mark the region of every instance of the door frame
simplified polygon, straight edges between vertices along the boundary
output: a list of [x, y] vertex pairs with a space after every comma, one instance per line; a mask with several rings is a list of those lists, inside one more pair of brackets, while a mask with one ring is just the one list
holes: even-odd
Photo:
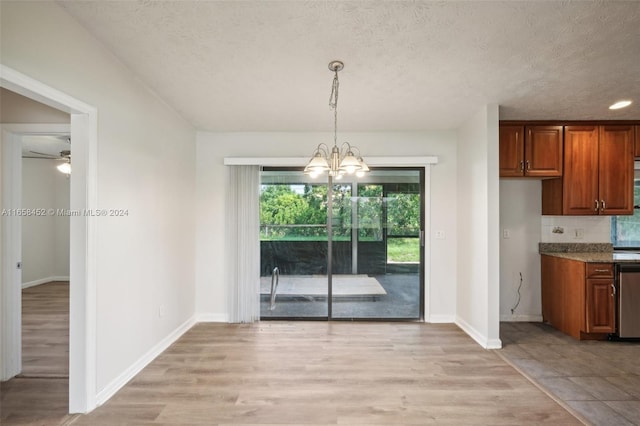
[[[69, 409], [69, 413], [85, 413], [96, 407], [97, 382], [97, 340], [96, 299], [97, 227], [96, 218], [88, 215], [70, 217], [70, 270]], [[76, 211], [91, 211], [97, 209], [97, 110], [98, 109], [0, 63], [0, 86], [26, 97], [70, 114], [70, 134], [74, 144], [74, 166], [70, 181], [70, 209]], [[19, 309], [14, 309], [7, 296], [11, 294], [11, 286], [2, 279], [0, 283], [0, 300], [3, 312], [12, 317], [11, 321], [0, 329], [0, 344], [4, 362], [6, 353], [19, 354], [20, 348], [16, 348], [10, 336], [21, 332], [15, 328], [20, 322]], [[15, 366], [2, 365], [0, 371], [8, 371], [6, 367], [12, 367], [10, 373], [15, 372]]]
[[3, 286], [0, 295], [2, 302], [2, 333], [3, 337], [0, 343], [0, 380], [6, 380], [16, 375], [22, 370], [21, 331], [21, 271], [16, 264], [21, 261], [21, 216], [3, 213], [5, 209], [16, 209], [22, 207], [21, 196], [21, 151], [19, 135], [8, 131], [5, 124], [0, 125], [2, 133], [0, 138], [1, 176], [2, 188], [0, 204], [3, 210], [1, 221], [1, 255], [2, 269], [0, 273], [0, 282], [15, 284]]

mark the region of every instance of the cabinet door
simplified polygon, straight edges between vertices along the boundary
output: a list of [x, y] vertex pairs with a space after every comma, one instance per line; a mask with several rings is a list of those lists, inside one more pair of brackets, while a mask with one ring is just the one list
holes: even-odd
[[607, 125], [600, 127], [599, 144], [599, 186], [600, 214], [613, 215], [633, 215], [634, 156], [634, 127], [630, 125]]
[[500, 177], [519, 177], [523, 176], [524, 166], [524, 126], [499, 126], [499, 165], [500, 169], [499, 173]]
[[613, 279], [586, 279], [586, 333], [613, 333], [615, 330], [615, 311], [614, 286]]
[[526, 176], [549, 177], [557, 177], [562, 176], [563, 164], [563, 126], [526, 126], [525, 133], [524, 172]]
[[595, 208], [597, 203], [599, 207], [598, 178], [598, 126], [566, 126], [564, 132], [564, 172], [562, 196], [563, 208], [563, 215], [599, 215], [599, 208]]
[[562, 287], [561, 272], [558, 258], [545, 255], [541, 255], [541, 300], [543, 321], [548, 323], [557, 328], [562, 329], [561, 323], [562, 315]]
[[635, 128], [635, 149], [634, 156], [636, 157], [640, 157], [640, 125], [636, 125]]

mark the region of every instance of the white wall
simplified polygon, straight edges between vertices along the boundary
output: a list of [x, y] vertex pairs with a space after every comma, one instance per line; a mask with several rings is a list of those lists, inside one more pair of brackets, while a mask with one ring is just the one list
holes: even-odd
[[195, 134], [192, 127], [148, 89], [118, 59], [54, 2], [1, 2], [1, 60], [3, 64], [96, 107], [98, 111], [98, 207], [105, 209], [126, 209], [128, 217], [101, 217], [97, 222], [97, 307], [97, 393], [100, 399], [116, 389], [172, 336], [191, 322], [195, 309], [194, 272], [194, 244]]
[[[54, 219], [55, 232], [54, 239], [55, 243], [54, 276], [59, 277], [68, 277], [70, 264], [70, 221], [68, 216], [56, 215]], [[69, 209], [70, 205], [70, 178], [55, 168], [55, 173], [53, 178], [54, 182], [54, 190], [56, 195], [55, 204], [57, 209]], [[55, 166], [60, 165], [58, 161]]]
[[457, 193], [459, 209], [457, 213], [458, 235], [457, 267], [458, 273], [456, 322], [481, 345], [488, 348], [500, 347], [499, 332], [499, 198], [498, 175], [498, 106], [487, 106], [470, 119], [458, 132], [458, 180]]
[[68, 124], [70, 119], [69, 114], [55, 109], [36, 101], [30, 99], [6, 89], [0, 87], [0, 123], [61, 123]]
[[[540, 225], [541, 211], [541, 181], [525, 179], [500, 179], [500, 312], [501, 320], [510, 321], [541, 321], [540, 257], [538, 251], [538, 246], [541, 239], [541, 229]], [[518, 288], [520, 284], [520, 274], [522, 274], [522, 285], [520, 289], [520, 303], [512, 314], [511, 309], [515, 307], [518, 299]], [[504, 232], [508, 234], [506, 239]]]
[[[319, 142], [331, 143], [332, 135], [328, 133], [222, 133], [197, 132], [197, 251], [196, 273], [197, 293], [197, 311], [201, 319], [225, 320], [227, 316], [224, 255], [226, 174], [223, 157], [308, 157]], [[438, 164], [431, 168], [431, 205], [430, 271], [425, 272], [430, 276], [431, 290], [428, 296], [430, 316], [426, 321], [454, 321], [456, 301], [456, 265], [457, 261], [456, 214], [457, 207], [456, 190], [456, 136], [454, 131], [432, 131], [428, 132], [351, 133], [339, 135], [339, 140], [347, 140], [359, 147], [365, 156], [389, 156], [391, 152], [398, 156], [420, 156], [433, 155], [438, 157]], [[445, 240], [435, 240], [432, 233], [439, 229], [445, 232]]]
[[[22, 218], [22, 282], [25, 287], [50, 281], [68, 279], [69, 275], [69, 217], [47, 213], [43, 215], [29, 215]], [[50, 210], [69, 209], [69, 180], [67, 176], [59, 172], [55, 167], [60, 163], [54, 160], [34, 159], [24, 158], [22, 162], [22, 208], [45, 211]]]

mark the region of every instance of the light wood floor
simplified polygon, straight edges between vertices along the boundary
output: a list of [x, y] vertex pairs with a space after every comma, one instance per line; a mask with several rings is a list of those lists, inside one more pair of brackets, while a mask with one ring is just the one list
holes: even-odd
[[103, 406], [88, 415], [76, 418], [74, 425], [157, 425], [288, 424], [293, 425], [416, 424], [495, 425], [582, 424], [501, 359], [496, 353], [482, 349], [454, 325], [410, 323], [263, 322], [255, 325], [198, 324], [152, 363]]
[[68, 378], [69, 370], [69, 282], [56, 281], [28, 288], [22, 291], [22, 359], [23, 369], [20, 377], [49, 377]]
[[15, 378], [0, 385], [0, 425], [23, 425], [27, 424], [50, 425], [60, 424], [73, 417], [67, 415], [68, 410], [69, 320], [69, 282], [51, 282], [22, 290], [22, 373]]
[[345, 322], [265, 322], [250, 325], [198, 324], [155, 360], [105, 404], [88, 415], [66, 416], [68, 379], [17, 378], [1, 384], [1, 424], [76, 425], [220, 425], [299, 424], [327, 425], [346, 424], [393, 425], [408, 424], [499, 425], [582, 424], [499, 357], [496, 352], [484, 350], [453, 324]]

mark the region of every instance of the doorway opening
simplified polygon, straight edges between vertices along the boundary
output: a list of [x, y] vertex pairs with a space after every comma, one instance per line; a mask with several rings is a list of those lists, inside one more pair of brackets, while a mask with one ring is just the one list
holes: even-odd
[[358, 178], [345, 176], [340, 180], [311, 178], [298, 170], [265, 167], [261, 176], [260, 206], [261, 272], [260, 298], [262, 319], [399, 320], [420, 320], [424, 318], [424, 216], [424, 168], [375, 168], [365, 177]]
[[[69, 359], [69, 382], [65, 389], [68, 393], [68, 412], [75, 413], [91, 411], [97, 405], [96, 332], [96, 226], [95, 217], [70, 217], [70, 244]], [[97, 205], [97, 109], [89, 105], [6, 66], [0, 64], [0, 87], [64, 112], [70, 114], [69, 134], [74, 143], [74, 169], [70, 184], [70, 209], [74, 211], [94, 211]], [[19, 235], [14, 222], [3, 220], [2, 233], [2, 268], [0, 286], [3, 320], [0, 330], [0, 371], [4, 381], [20, 373], [20, 299], [21, 285], [15, 274], [21, 251], [16, 249], [15, 237]], [[5, 149], [9, 144], [4, 144], [5, 140], [15, 141], [15, 134], [25, 133], [25, 125], [16, 124], [11, 126], [2, 125], [3, 153], [2, 185], [3, 189], [2, 208], [11, 208], [15, 193], [10, 184], [14, 171], [3, 167], [8, 163], [7, 150], [13, 158], [21, 154], [14, 149]], [[5, 192], [9, 187], [11, 194]]]
[[[59, 168], [62, 164], [67, 164], [71, 154], [71, 141], [68, 134], [53, 134], [49, 135], [21, 135], [22, 154], [21, 207], [26, 213], [21, 219], [22, 265], [21, 271], [22, 277], [22, 367], [18, 378], [45, 378], [68, 379], [69, 371], [69, 293], [70, 241], [69, 214], [70, 174], [61, 172]], [[62, 153], [69, 154], [66, 158]]]

